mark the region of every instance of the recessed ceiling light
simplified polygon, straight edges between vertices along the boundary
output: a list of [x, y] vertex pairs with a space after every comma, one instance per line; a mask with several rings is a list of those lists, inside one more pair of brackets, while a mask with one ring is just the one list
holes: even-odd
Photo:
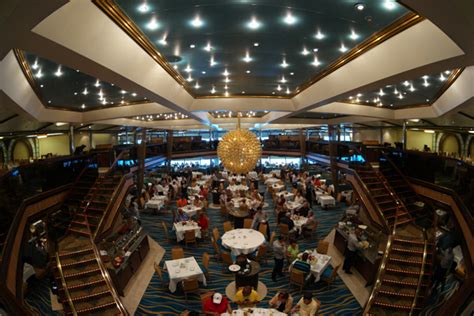
[[224, 82], [229, 83], [230, 81], [230, 80], [227, 76], [224, 80]]
[[355, 9], [359, 11], [363, 11], [365, 9], [365, 5], [362, 3], [358, 3], [354, 5]]
[[245, 91], [240, 92], [243, 94], [245, 94]]
[[99, 87], [100, 85], [100, 81], [97, 79], [95, 84], [94, 85], [95, 87]]
[[155, 16], [154, 15], [148, 23], [147, 23], [146, 27], [150, 30], [155, 30], [159, 28], [159, 25]]
[[[86, 107], [85, 104], [82, 104], [81, 107], [83, 109], [87, 108]], [[81, 125], [82, 127], [82, 124]]]
[[414, 92], [415, 90], [414, 86], [412, 85], [414, 84], [412, 84], [409, 89], [410, 92]]
[[339, 51], [343, 53], [347, 52], [348, 48], [342, 43], [340, 49], [339, 47]]
[[42, 84], [39, 86], [42, 88], [45, 86]]
[[353, 29], [351, 32], [350, 38], [353, 40], [357, 40], [359, 37], [360, 36], [356, 33], [355, 32]]
[[197, 81], [194, 87], [195, 89], [199, 89], [200, 87], [199, 83]]
[[434, 130], [430, 130], [426, 129], [428, 130], [424, 130], [425, 133], [433, 134], [436, 132]]
[[283, 60], [281, 64], [280, 63], [281, 67], [285, 68], [289, 66], [289, 64], [287, 63], [285, 58], [283, 58]]
[[190, 48], [195, 48], [195, 44], [190, 44]]
[[186, 72], [190, 72], [194, 69], [191, 68], [189, 64], [188, 64], [184, 70]]
[[126, 91], [125, 90], [121, 90], [120, 93], [122, 94], [126, 94]]
[[135, 97], [138, 95], [136, 93], [132, 93], [132, 96]]
[[472, 134], [474, 134], [474, 130], [469, 130], [468, 132]]
[[200, 28], [199, 27], [203, 26], [204, 22], [200, 19], [199, 15], [196, 15], [194, 19], [191, 21], [191, 25], [196, 28]]
[[226, 90], [224, 94], [227, 98], [229, 96], [229, 92], [227, 91]]
[[167, 34], [165, 33], [162, 38], [163, 39], [161, 39], [158, 41], [161, 45], [166, 46], [168, 44], [166, 38], [167, 40]]
[[277, 88], [278, 91], [281, 91], [282, 89], [280, 85], [278, 85]]
[[321, 40], [325, 38], [325, 35], [320, 32], [322, 31], [318, 30], [315, 36], [316, 39]]
[[76, 92], [74, 92], [75, 97], [78, 93]]
[[448, 70], [443, 72], [446, 73], [444, 74], [448, 75], [452, 72]]
[[259, 28], [260, 28], [261, 24], [254, 15], [251, 19], [251, 21], [247, 23], [247, 26], [251, 29], [255, 30]]
[[185, 79], [189, 82], [192, 82], [193, 80], [192, 76], [190, 75], [192, 74], [189, 74], [187, 79]]
[[319, 49], [317, 48], [313, 48], [313, 52], [318, 52]]
[[252, 61], [252, 57], [251, 59], [249, 52], [247, 50], [245, 57], [243, 59], [244, 61], [248, 63], [248, 62]]
[[260, 43], [257, 42], [253, 43], [254, 48], [255, 47], [258, 47], [260, 45], [258, 44]]
[[426, 102], [430, 102], [430, 100], [428, 99], [426, 99]]
[[383, 5], [384, 5], [385, 8], [389, 10], [393, 10], [396, 6], [394, 1], [392, 0], [385, 0]]
[[178, 68], [178, 66], [177, 65], [173, 65], [173, 68], [177, 70]]
[[314, 61], [313, 59], [312, 65], [317, 67], [318, 66], [321, 64], [318, 59], [317, 56], [314, 56]]
[[273, 96], [275, 93], [275, 91], [272, 91]]
[[206, 74], [206, 71], [203, 71], [200, 73], [205, 74]]
[[61, 70], [61, 65], [59, 65], [57, 71], [53, 74], [56, 74], [54, 75], [58, 77], [62, 76], [63, 72]]
[[39, 69], [35, 75], [36, 78], [42, 78], [43, 76], [43, 74], [41, 68], [39, 68]]
[[287, 86], [286, 93], [286, 94], [290, 94], [290, 90]]
[[210, 61], [210, 66], [212, 67], [216, 65], [217, 63], [214, 58], [214, 56], [211, 56]]
[[209, 41], [205, 47], [204, 46], [204, 50], [205, 50], [209, 52], [212, 50], [212, 47], [210, 42]]
[[150, 6], [148, 6], [146, 1], [145, 1], [140, 5], [138, 7], [138, 11], [142, 13], [144, 13], [148, 12], [150, 8], [148, 7]]
[[249, 74], [252, 72], [250, 70], [246, 70], [246, 73]]
[[282, 83], [286, 83], [287, 81], [283, 75], [280, 81]]
[[379, 92], [379, 96], [384, 96], [385, 94], [382, 88], [381, 88]]
[[226, 68], [225, 71], [223, 73], [224, 76], [229, 76], [230, 74]]
[[301, 54], [306, 56], [307, 55], [310, 53], [307, 49], [308, 48], [304, 47], [301, 53]]
[[32, 69], [36, 70], [36, 69], [40, 68], [39, 67], [38, 61], [37, 58], [32, 66]]
[[443, 74], [442, 72], [439, 78], [440, 81], [445, 81], [446, 79], [446, 78]]
[[295, 23], [296, 23], [296, 18], [290, 13], [292, 12], [287, 12], [287, 14], [284, 19], [283, 19], [286, 24], [291, 25]]
[[225, 84], [224, 89], [227, 90], [228, 88], [227, 84], [226, 86]]
[[290, 75], [293, 76], [294, 74], [294, 72], [291, 72]]

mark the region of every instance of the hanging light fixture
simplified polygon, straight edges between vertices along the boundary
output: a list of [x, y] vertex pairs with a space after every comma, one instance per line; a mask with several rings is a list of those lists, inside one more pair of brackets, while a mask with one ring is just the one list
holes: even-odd
[[253, 170], [261, 156], [262, 152], [260, 141], [258, 139], [255, 134], [246, 129], [240, 129], [240, 121], [241, 113], [238, 113], [238, 118], [237, 129], [229, 132], [224, 135], [218, 146], [217, 153], [225, 168], [232, 172], [237, 174], [246, 173]]

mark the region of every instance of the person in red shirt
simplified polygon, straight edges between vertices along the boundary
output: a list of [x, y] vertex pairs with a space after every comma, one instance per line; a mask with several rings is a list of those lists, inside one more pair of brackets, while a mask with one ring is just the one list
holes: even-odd
[[180, 198], [180, 199], [177, 200], [177, 207], [180, 208], [178, 207], [183, 207], [187, 205], [187, 202], [186, 197], [185, 199], [182, 195]]
[[207, 198], [208, 194], [208, 189], [206, 187], [202, 186], [200, 187], [200, 191], [199, 195], [203, 197]]
[[222, 294], [216, 292], [204, 302], [203, 308], [206, 315], [219, 315], [226, 312], [231, 313], [231, 309], [229, 304], [227, 298], [222, 296]]
[[201, 227], [201, 230], [208, 230], [209, 226], [209, 221], [207, 217], [206, 217], [204, 213], [200, 212], [199, 213], [198, 225]]

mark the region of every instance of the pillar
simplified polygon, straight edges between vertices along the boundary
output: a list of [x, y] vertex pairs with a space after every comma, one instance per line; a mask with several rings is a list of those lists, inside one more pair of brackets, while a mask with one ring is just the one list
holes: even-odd
[[138, 166], [137, 185], [138, 192], [140, 195], [144, 186], [144, 175], [146, 152], [146, 129], [142, 129], [142, 139], [141, 144], [137, 146], [137, 156]]
[[92, 130], [89, 130], [89, 151], [93, 149], [93, 134]]
[[405, 150], [406, 150], [407, 146], [407, 130], [406, 121], [403, 122], [402, 131], [402, 142], [403, 146], [402, 149]]
[[300, 149], [301, 161], [301, 165], [303, 170], [306, 170], [305, 158], [306, 152], [306, 147], [305, 134], [305, 130], [303, 129], [299, 129], [299, 135]]
[[166, 131], [167, 135], [167, 153], [166, 151], [167, 163], [168, 171], [172, 170], [171, 169], [171, 162], [173, 147], [173, 130], [168, 130]]
[[334, 194], [337, 198], [338, 190], [338, 178], [337, 157], [337, 148], [338, 144], [336, 141], [337, 136], [338, 132], [337, 133], [338, 128], [336, 126], [332, 125], [328, 125], [329, 142], [330, 164], [332, 179], [332, 180], [334, 187]]
[[69, 144], [70, 154], [73, 155], [75, 150], [74, 135], [74, 127], [71, 123], [69, 126], [69, 134], [68, 132], [69, 140]]

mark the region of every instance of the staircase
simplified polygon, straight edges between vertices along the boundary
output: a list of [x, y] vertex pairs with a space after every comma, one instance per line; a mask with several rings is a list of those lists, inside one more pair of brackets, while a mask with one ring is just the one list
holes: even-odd
[[385, 263], [385, 266], [379, 277], [378, 282], [374, 288], [373, 297], [370, 307], [366, 315], [412, 315], [416, 314], [420, 311], [430, 284], [432, 269], [434, 246], [425, 239], [402, 236], [397, 233], [391, 237], [391, 243]]
[[382, 214], [387, 223], [390, 228], [393, 228], [395, 221], [397, 221], [397, 225], [401, 226], [413, 222], [414, 220], [405, 206], [402, 200], [398, 196], [385, 177], [378, 171], [373, 168], [369, 165], [366, 165], [357, 167], [356, 171], [359, 177], [363, 182], [376, 205]]
[[99, 226], [114, 192], [122, 177], [121, 175], [105, 175], [98, 177], [92, 186], [87, 187], [86, 181], [77, 183], [72, 197], [73, 203], [76, 197], [83, 196], [83, 200], [78, 203], [77, 210], [64, 237], [58, 244], [58, 251], [53, 265], [55, 278], [58, 285], [59, 299], [64, 307], [65, 315], [123, 315], [127, 314], [118, 297], [105, 269], [100, 260], [98, 251], [93, 242], [94, 234]]

